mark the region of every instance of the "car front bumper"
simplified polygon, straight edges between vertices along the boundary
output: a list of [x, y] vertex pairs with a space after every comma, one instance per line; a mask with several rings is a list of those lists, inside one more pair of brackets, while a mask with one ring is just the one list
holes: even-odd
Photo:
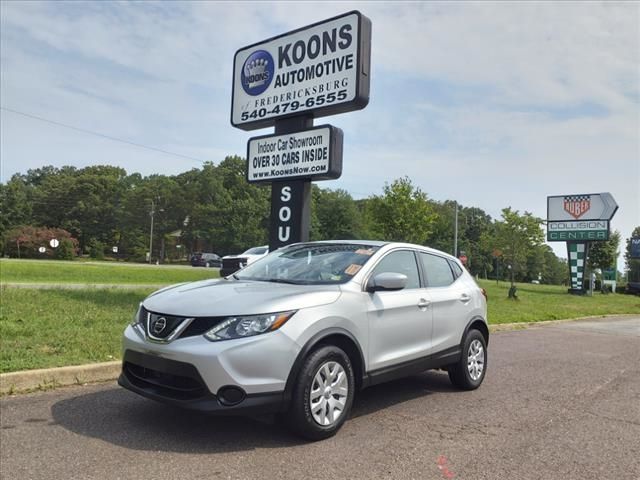
[[242, 339], [211, 342], [200, 336], [181, 339], [165, 344], [151, 342], [142, 336], [137, 329], [130, 326], [125, 330], [123, 342], [123, 369], [118, 381], [121, 386], [143, 396], [165, 403], [211, 413], [234, 414], [248, 414], [274, 412], [284, 408], [284, 390], [289, 373], [300, 350], [299, 346], [285, 334], [279, 331]]

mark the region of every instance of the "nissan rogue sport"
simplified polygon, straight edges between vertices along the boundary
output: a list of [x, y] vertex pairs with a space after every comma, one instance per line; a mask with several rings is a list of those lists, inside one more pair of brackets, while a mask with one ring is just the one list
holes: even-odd
[[293, 244], [274, 251], [227, 278], [180, 284], [151, 293], [140, 305], [130, 326], [124, 331], [123, 368], [118, 384], [136, 393], [165, 403], [217, 414], [280, 413], [292, 429], [308, 439], [323, 439], [335, 434], [348, 417], [356, 392], [362, 388], [435, 368], [447, 369], [452, 384], [467, 391], [479, 387], [486, 375], [488, 332], [484, 292], [456, 258], [436, 250], [411, 244], [364, 241], [327, 241]]

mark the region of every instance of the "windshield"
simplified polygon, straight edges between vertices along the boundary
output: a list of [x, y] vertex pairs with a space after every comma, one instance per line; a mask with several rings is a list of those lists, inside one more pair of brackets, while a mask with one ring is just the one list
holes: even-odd
[[354, 276], [379, 248], [375, 246], [355, 244], [330, 244], [314, 244], [296, 245], [280, 249], [253, 263], [234, 275], [235, 278], [242, 280], [267, 281], [298, 284], [335, 284], [346, 283]]
[[242, 253], [244, 254], [243, 255], [247, 254], [254, 255], [261, 255], [266, 253], [268, 249], [267, 247], [254, 247]]

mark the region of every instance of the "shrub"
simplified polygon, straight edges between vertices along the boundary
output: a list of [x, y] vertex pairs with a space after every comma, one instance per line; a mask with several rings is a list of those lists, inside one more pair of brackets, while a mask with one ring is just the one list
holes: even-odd
[[104, 248], [105, 248], [104, 244], [94, 239], [89, 242], [89, 254], [91, 258], [100, 260], [104, 259]]
[[56, 259], [63, 260], [73, 260], [75, 255], [75, 250], [73, 242], [69, 238], [65, 238], [60, 241], [59, 246], [55, 249], [54, 256]]
[[[69, 251], [72, 259], [77, 250], [78, 242], [68, 231], [58, 228], [52, 228], [28, 226], [21, 226], [8, 231], [5, 236], [5, 244], [4, 253], [12, 257], [29, 258], [59, 258], [58, 249], [62, 248], [63, 243], [67, 242], [64, 254], [66, 259], [69, 255]], [[60, 242], [59, 246], [55, 249], [50, 246], [51, 239], [56, 239]], [[39, 253], [39, 247], [45, 247], [45, 253]]]

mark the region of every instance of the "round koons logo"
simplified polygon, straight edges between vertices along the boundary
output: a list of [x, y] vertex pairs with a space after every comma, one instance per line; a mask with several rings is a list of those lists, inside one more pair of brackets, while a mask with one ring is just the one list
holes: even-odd
[[248, 94], [254, 96], [262, 94], [269, 86], [274, 76], [274, 62], [270, 53], [263, 50], [258, 50], [253, 53], [245, 60], [241, 74], [241, 81], [244, 91]]

